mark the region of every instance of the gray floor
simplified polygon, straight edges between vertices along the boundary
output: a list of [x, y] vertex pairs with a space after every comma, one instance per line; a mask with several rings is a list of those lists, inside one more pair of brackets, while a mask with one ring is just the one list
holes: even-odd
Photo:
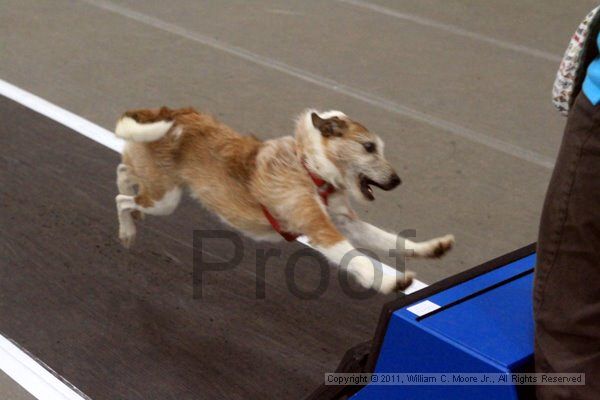
[[414, 261], [410, 265], [429, 284], [535, 240], [541, 205], [565, 122], [550, 105], [550, 90], [560, 57], [576, 25], [597, 2], [582, 0], [569, 5], [557, 0], [475, 2], [463, 0], [405, 0], [253, 1], [152, 1], [56, 0], [52, 1], [4, 0], [0, 6], [0, 77], [110, 129], [123, 109], [166, 104], [172, 106], [193, 105], [216, 116], [240, 130], [265, 138], [291, 133], [293, 116], [306, 107], [339, 108], [380, 134], [386, 142], [386, 152], [400, 172], [404, 184], [392, 193], [377, 193], [377, 202], [361, 212], [366, 219], [393, 230], [416, 229], [419, 239], [452, 232], [457, 239], [456, 250], [440, 261]]
[[0, 370], [0, 393], [2, 400], [31, 400], [35, 399], [33, 396], [23, 389], [20, 385], [15, 382], [7, 375]]

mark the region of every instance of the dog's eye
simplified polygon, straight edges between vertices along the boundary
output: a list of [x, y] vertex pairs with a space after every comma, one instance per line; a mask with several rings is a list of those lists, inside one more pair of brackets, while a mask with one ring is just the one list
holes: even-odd
[[367, 143], [363, 143], [363, 146], [368, 153], [374, 153], [376, 150], [376, 146], [374, 142], [365, 142]]

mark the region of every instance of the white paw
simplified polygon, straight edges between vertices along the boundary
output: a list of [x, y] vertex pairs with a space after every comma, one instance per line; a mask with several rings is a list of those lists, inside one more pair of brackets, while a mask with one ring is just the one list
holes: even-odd
[[383, 294], [387, 294], [394, 293], [399, 291], [403, 291], [409, 287], [413, 282], [415, 273], [411, 271], [407, 271], [403, 273], [398, 272], [397, 275], [384, 275], [382, 278], [382, 282], [379, 288], [373, 287], [376, 290]]
[[372, 289], [384, 294], [388, 294], [403, 290], [412, 284], [413, 280], [415, 274], [411, 271], [404, 273], [399, 272], [393, 275], [385, 274], [381, 274], [381, 281], [376, 282], [375, 271], [373, 264], [367, 257], [361, 256], [353, 258], [348, 267], [348, 272], [352, 274], [358, 283], [365, 289]]
[[429, 257], [438, 258], [442, 256], [450, 250], [453, 246], [455, 242], [454, 235], [449, 234], [439, 238], [433, 240], [431, 253]]
[[424, 242], [416, 243], [414, 246], [412, 255], [416, 257], [433, 258], [440, 258], [452, 248], [455, 242], [454, 236], [450, 234], [442, 237], [429, 240]]
[[119, 238], [123, 246], [128, 249], [131, 247], [135, 240], [136, 234], [136, 228], [134, 224], [125, 223], [121, 223], [119, 229]]

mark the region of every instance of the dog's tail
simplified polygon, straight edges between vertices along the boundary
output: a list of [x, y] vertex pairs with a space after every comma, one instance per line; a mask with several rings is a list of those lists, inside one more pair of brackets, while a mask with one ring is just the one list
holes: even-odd
[[151, 142], [159, 140], [166, 135], [174, 124], [173, 115], [173, 111], [164, 106], [161, 109], [149, 110], [150, 109], [129, 111], [124, 114], [117, 122], [114, 134], [118, 137], [128, 141], [141, 142]]

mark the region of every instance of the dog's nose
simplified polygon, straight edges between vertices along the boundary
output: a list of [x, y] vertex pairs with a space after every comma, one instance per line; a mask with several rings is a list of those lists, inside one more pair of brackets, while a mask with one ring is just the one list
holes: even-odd
[[388, 185], [390, 188], [391, 189], [392, 189], [400, 185], [401, 184], [401, 180], [399, 176], [398, 175], [394, 173], [391, 177], [389, 182]]

